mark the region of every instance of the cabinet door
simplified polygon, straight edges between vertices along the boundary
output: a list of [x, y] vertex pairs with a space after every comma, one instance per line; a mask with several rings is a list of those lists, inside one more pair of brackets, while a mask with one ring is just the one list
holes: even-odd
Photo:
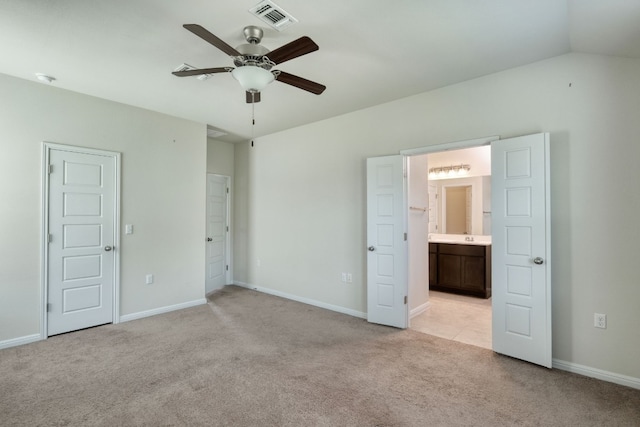
[[461, 281], [461, 257], [458, 255], [453, 255], [438, 253], [438, 285], [442, 286], [459, 288]]
[[438, 267], [437, 262], [438, 256], [437, 258], [437, 253], [433, 252], [429, 252], [429, 260], [428, 264], [429, 268], [429, 286], [433, 286], [437, 285], [437, 277]]
[[465, 257], [461, 257], [461, 268], [462, 272], [461, 283], [461, 287], [465, 289], [481, 291], [485, 290], [485, 257], [463, 256]]

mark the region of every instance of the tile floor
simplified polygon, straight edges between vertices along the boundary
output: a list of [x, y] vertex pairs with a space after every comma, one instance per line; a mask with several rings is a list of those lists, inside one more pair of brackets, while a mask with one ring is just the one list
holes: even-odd
[[429, 298], [430, 305], [424, 313], [410, 319], [410, 329], [424, 333], [485, 348], [491, 349], [491, 299], [486, 299], [433, 291], [429, 291]]

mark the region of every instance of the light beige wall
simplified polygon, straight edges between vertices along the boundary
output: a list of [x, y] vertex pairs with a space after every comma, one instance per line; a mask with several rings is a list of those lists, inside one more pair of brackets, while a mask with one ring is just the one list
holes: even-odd
[[207, 138], [207, 172], [226, 176], [233, 177], [234, 173], [234, 144], [229, 143], [216, 140], [211, 138]]
[[233, 255], [234, 259], [233, 268], [233, 274], [234, 282], [248, 284], [248, 269], [251, 257], [248, 252], [249, 250], [249, 200], [250, 192], [249, 183], [251, 171], [250, 160], [250, 151], [249, 142], [234, 144], [234, 178], [233, 207], [234, 211], [233, 222]]
[[[121, 211], [121, 224], [134, 224], [134, 235], [121, 235], [121, 316], [197, 300], [204, 297], [204, 248], [206, 151], [206, 125], [196, 123], [0, 74], [0, 256], [0, 342], [19, 338], [39, 333], [41, 220], [41, 162], [43, 141], [122, 152]], [[154, 274], [154, 285], [144, 285], [146, 273]]]
[[428, 301], [429, 291], [429, 256], [428, 249], [428, 211], [419, 210], [428, 207], [428, 174], [427, 155], [419, 155], [408, 158], [408, 205], [416, 209], [408, 209], [408, 243], [409, 267], [408, 271], [409, 285], [408, 293], [410, 315], [420, 312]]
[[[635, 355], [640, 354], [637, 326], [640, 322], [640, 285], [635, 267], [639, 253], [640, 229], [637, 225], [640, 192], [627, 192], [628, 184], [640, 182], [640, 169], [636, 164], [640, 156], [640, 60], [570, 54], [323, 121], [260, 138], [253, 148], [236, 149], [236, 163], [248, 168], [242, 202], [249, 211], [246, 215], [246, 283], [360, 311], [366, 311], [365, 158], [396, 153], [398, 150], [492, 135], [507, 137], [543, 132], [551, 133], [551, 207], [553, 314], [553, 358], [640, 379], [640, 366]], [[593, 328], [593, 312], [608, 314], [607, 330]], [[348, 286], [340, 282], [340, 271], [354, 271], [354, 282]]]

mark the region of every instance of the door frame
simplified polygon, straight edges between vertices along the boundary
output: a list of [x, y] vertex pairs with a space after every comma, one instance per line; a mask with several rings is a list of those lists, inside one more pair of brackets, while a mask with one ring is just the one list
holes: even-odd
[[121, 193], [120, 189], [121, 177], [121, 153], [112, 151], [61, 144], [44, 141], [42, 145], [41, 184], [41, 194], [42, 198], [41, 209], [41, 247], [40, 326], [40, 338], [43, 340], [48, 338], [48, 326], [47, 305], [48, 301], [49, 239], [49, 163], [51, 150], [65, 151], [110, 157], [114, 159], [115, 168], [114, 173], [114, 233], [113, 240], [115, 249], [114, 254], [114, 267], [113, 275], [114, 279], [113, 294], [113, 324], [119, 324], [120, 304], [120, 213]]
[[[485, 137], [468, 140], [456, 141], [410, 149], [402, 150], [398, 152], [406, 158], [408, 157], [427, 154], [478, 147], [482, 146], [491, 145], [492, 141], [500, 140], [500, 136], [488, 136], [490, 137]], [[407, 224], [409, 219], [408, 216], [409, 214], [406, 208], [404, 213], [405, 221]], [[408, 250], [407, 269], [410, 263], [411, 256], [411, 252]], [[405, 177], [405, 194], [408, 181], [408, 177]], [[411, 298], [410, 292], [408, 294], [409, 299]], [[443, 197], [440, 202], [444, 202]], [[439, 211], [437, 215], [441, 215]], [[439, 234], [442, 230], [438, 230]], [[409, 321], [408, 327], [410, 327], [410, 323]], [[409, 305], [412, 303], [409, 300]], [[411, 320], [411, 315], [409, 320]]]
[[[226, 250], [225, 263], [229, 267], [225, 274], [225, 281], [229, 284], [233, 283], [233, 269], [232, 236], [232, 218], [231, 214], [232, 198], [232, 180], [231, 176], [220, 174], [207, 172], [206, 176], [211, 175], [225, 179], [228, 190], [226, 196], [226, 225], [228, 229], [225, 240], [225, 252]], [[206, 240], [205, 242], [205, 262], [206, 260]], [[205, 188], [208, 184], [208, 178], [206, 178]], [[208, 191], [204, 198], [208, 198]], [[205, 218], [209, 217], [208, 216], [205, 211]], [[208, 204], [206, 204], [206, 209], [208, 209]], [[205, 231], [207, 225], [205, 223]], [[205, 278], [205, 284], [206, 282], [206, 276]], [[206, 269], [206, 262], [205, 267]]]
[[[408, 156], [468, 148], [490, 145], [494, 142], [501, 139], [498, 135], [470, 140], [458, 141], [410, 149], [400, 151], [401, 155]], [[545, 214], [546, 225], [550, 224], [550, 210], [548, 209], [550, 196], [550, 188], [549, 169], [545, 168], [545, 174], [546, 198], [547, 206]], [[545, 144], [545, 161], [547, 165], [550, 164], [549, 153], [549, 140], [547, 136]], [[546, 283], [551, 284], [551, 272], [549, 267], [546, 271]], [[547, 308], [551, 311], [551, 292], [547, 292]], [[551, 320], [549, 320], [546, 325], [548, 336], [551, 336], [552, 326]], [[546, 249], [548, 255], [550, 252], [551, 242], [549, 238], [546, 241]], [[548, 368], [551, 368], [551, 361], [549, 361]], [[492, 300], [492, 311], [494, 309]], [[550, 263], [550, 260], [544, 261]]]

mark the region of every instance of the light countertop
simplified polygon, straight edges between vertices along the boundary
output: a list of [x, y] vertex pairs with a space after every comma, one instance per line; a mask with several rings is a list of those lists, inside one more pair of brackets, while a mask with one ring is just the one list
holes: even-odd
[[[452, 244], [473, 245], [477, 245], [486, 246], [491, 245], [491, 236], [477, 235], [466, 235], [444, 234], [430, 234], [428, 238], [430, 243], [443, 243]], [[469, 237], [472, 238], [472, 241], [464, 240]]]

